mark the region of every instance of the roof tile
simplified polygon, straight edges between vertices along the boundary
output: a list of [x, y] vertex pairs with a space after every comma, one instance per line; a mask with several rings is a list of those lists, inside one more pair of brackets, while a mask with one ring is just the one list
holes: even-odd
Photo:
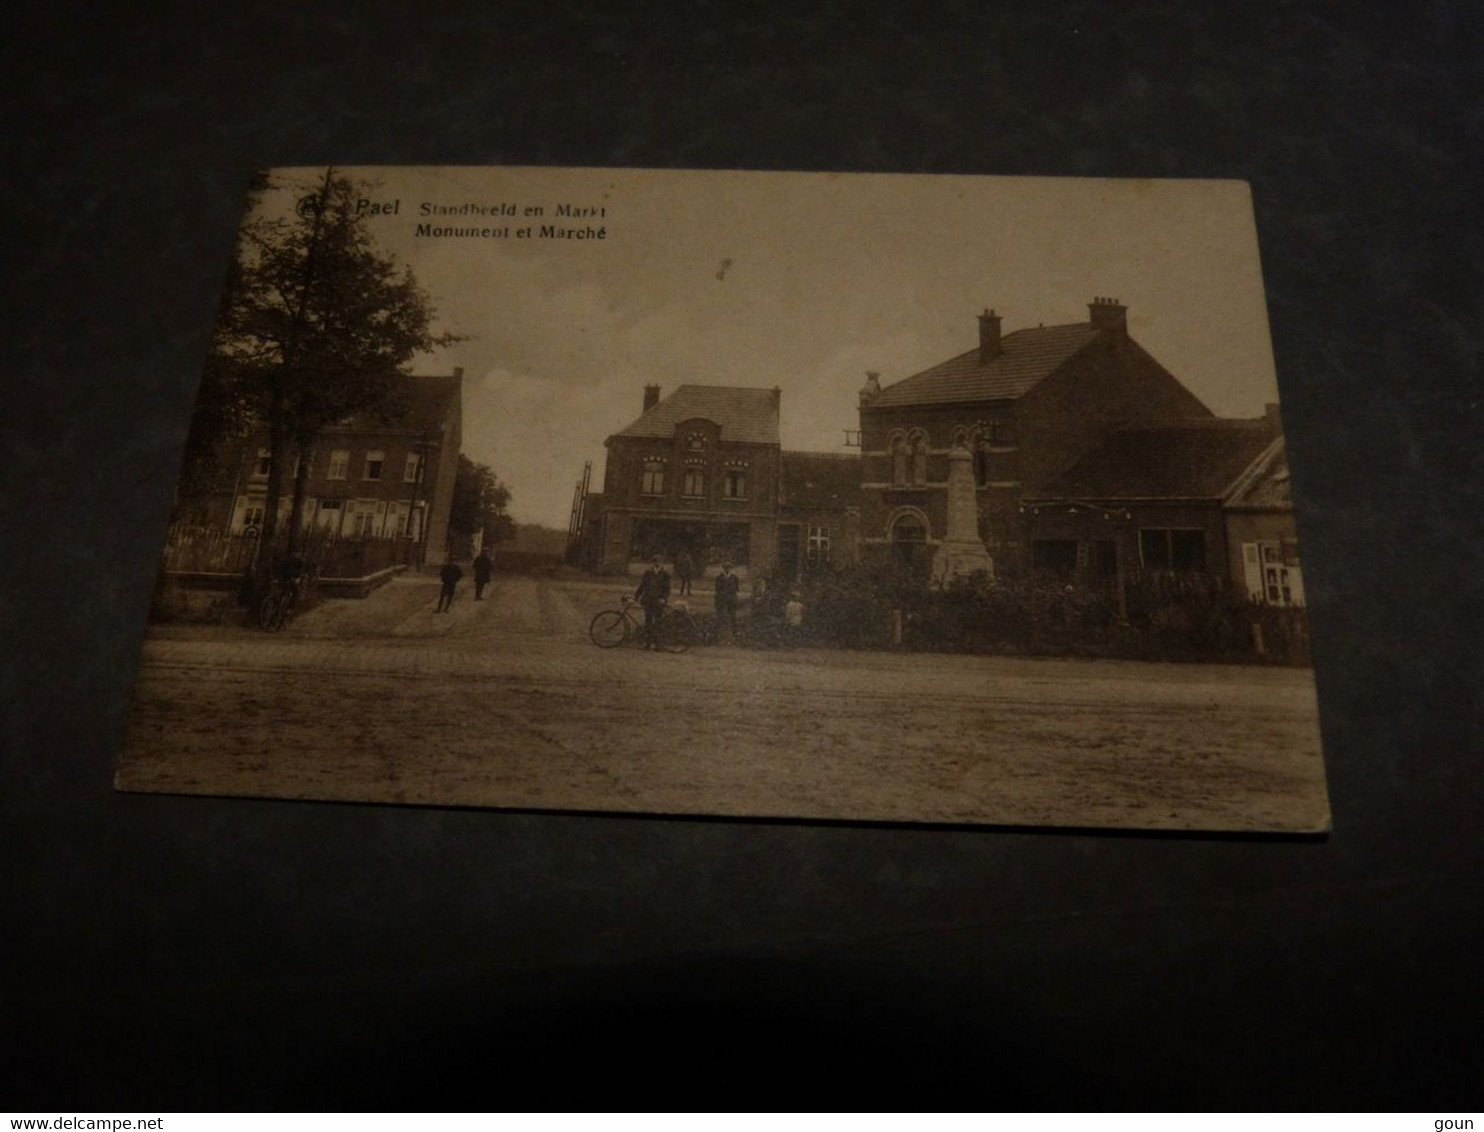
[[1036, 498], [1102, 500], [1209, 500], [1222, 499], [1275, 440], [1267, 420], [1236, 420], [1212, 418], [1124, 428], [1112, 433], [1070, 469], [1036, 493]]
[[1088, 322], [1058, 326], [1030, 328], [1013, 332], [1001, 338], [1001, 352], [987, 364], [980, 364], [978, 347], [884, 388], [871, 408], [1013, 399], [1022, 396], [1096, 337], [1099, 331]]
[[720, 440], [727, 442], [779, 444], [779, 398], [773, 389], [692, 385], [682, 385], [616, 435], [626, 437], [671, 439], [677, 426], [689, 419], [708, 419], [720, 427]]

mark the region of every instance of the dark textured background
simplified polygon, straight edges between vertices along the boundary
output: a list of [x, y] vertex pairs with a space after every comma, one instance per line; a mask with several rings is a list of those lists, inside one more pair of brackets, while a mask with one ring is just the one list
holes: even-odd
[[[5, 568], [0, 801], [0, 1107], [124, 1109], [268, 1106], [769, 1104], [787, 1080], [829, 1105], [1478, 1107], [1481, 1063], [1479, 598], [1480, 92], [1479, 5], [1436, 1], [1344, 18], [1319, 5], [1099, 4], [806, 5], [778, 20], [702, 0], [667, 15], [653, 5], [240, 3], [227, 10], [23, 5], [7, 15], [1, 214], [5, 235], [0, 486]], [[506, 163], [1248, 178], [1253, 184], [1313, 605], [1336, 831], [1324, 841], [1109, 836], [608, 818], [115, 796], [109, 782], [196, 377], [249, 168], [338, 163]], [[554, 1070], [571, 1092], [530, 1088]]]

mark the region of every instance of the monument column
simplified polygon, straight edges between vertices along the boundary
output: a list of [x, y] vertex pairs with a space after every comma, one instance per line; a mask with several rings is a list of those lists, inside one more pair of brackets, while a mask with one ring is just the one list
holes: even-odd
[[993, 562], [979, 534], [977, 507], [973, 474], [973, 457], [965, 447], [955, 445], [950, 452], [947, 486], [947, 522], [946, 533], [935, 554], [933, 566], [933, 577], [940, 582], [981, 571], [993, 575]]

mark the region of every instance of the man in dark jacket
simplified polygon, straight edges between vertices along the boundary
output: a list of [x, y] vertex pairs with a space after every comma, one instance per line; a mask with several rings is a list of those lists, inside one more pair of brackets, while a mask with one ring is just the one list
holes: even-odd
[[643, 576], [634, 595], [645, 611], [644, 642], [646, 649], [659, 649], [659, 627], [670, 593], [670, 576], [663, 568], [661, 556], [655, 555], [649, 570]]
[[473, 567], [475, 586], [475, 601], [482, 600], [482, 591], [489, 582], [492, 574], [492, 562], [486, 549], [481, 549], [479, 555], [473, 560]]
[[440, 578], [442, 585], [438, 605], [435, 612], [449, 612], [453, 598], [456, 585], [462, 577], [462, 572], [451, 553], [446, 563], [440, 571]]
[[730, 561], [723, 562], [722, 572], [715, 578], [715, 606], [718, 628], [723, 618], [727, 622], [732, 638], [736, 637], [736, 613], [740, 582], [738, 576], [732, 573], [732, 567]]

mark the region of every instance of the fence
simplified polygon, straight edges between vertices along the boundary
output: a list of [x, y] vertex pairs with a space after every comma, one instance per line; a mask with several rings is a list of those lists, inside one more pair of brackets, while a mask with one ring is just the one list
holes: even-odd
[[162, 568], [166, 573], [241, 574], [250, 568], [256, 558], [259, 539], [254, 535], [229, 535], [215, 527], [204, 527], [185, 524], [174, 524], [168, 530], [162, 558]]
[[[404, 538], [335, 538], [322, 531], [309, 531], [302, 535], [297, 548], [306, 565], [323, 579], [362, 578], [394, 566], [409, 566], [416, 561], [420, 545]], [[168, 531], [161, 566], [167, 574], [217, 574], [239, 576], [251, 569], [260, 552], [258, 535], [232, 535], [213, 527], [174, 524]], [[287, 552], [287, 531], [281, 531], [276, 538], [271, 558], [276, 561]]]

